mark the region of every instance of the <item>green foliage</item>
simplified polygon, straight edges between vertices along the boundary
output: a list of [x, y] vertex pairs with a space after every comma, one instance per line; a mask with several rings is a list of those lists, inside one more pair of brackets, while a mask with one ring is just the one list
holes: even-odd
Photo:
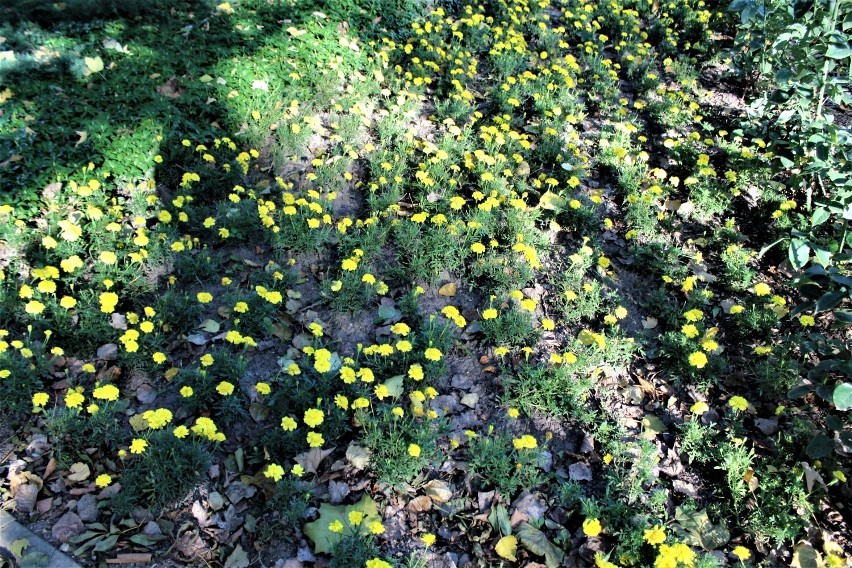
[[[424, 468], [439, 457], [438, 438], [444, 430], [443, 421], [419, 419], [407, 414], [401, 417], [388, 408], [374, 408], [368, 412], [358, 411], [358, 420], [363, 427], [362, 442], [372, 451], [371, 466], [380, 482], [385, 483], [392, 487], [400, 487], [413, 481]], [[412, 443], [419, 448], [419, 453], [410, 451]]]
[[212, 458], [206, 443], [193, 436], [192, 439], [181, 440], [174, 436], [169, 428], [147, 435], [148, 446], [142, 454], [133, 456], [122, 476], [122, 490], [111, 500], [111, 508], [119, 515], [130, 513], [137, 507], [144, 506], [155, 514], [185, 496], [208, 470]]
[[93, 449], [108, 455], [114, 455], [118, 448], [129, 439], [129, 433], [121, 424], [118, 419], [128, 407], [128, 400], [100, 404], [97, 412], [92, 414], [78, 408], [55, 407], [45, 412], [44, 418], [47, 432], [53, 444], [53, 455], [59, 468], [67, 468], [76, 461], [90, 462], [89, 452]]
[[513, 444], [511, 435], [505, 432], [495, 433], [492, 426], [487, 433], [470, 440], [468, 452], [470, 459], [470, 474], [480, 483], [483, 489], [496, 488], [506, 500], [512, 500], [520, 488], [539, 487], [546, 477], [540, 467], [541, 448], [517, 448]]

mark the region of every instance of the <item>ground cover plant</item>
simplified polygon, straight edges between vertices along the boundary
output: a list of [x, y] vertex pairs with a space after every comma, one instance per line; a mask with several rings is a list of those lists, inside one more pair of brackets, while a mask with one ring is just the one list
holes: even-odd
[[[0, 35], [0, 503], [82, 564], [383, 567], [546, 566], [845, 566], [852, 558], [850, 460], [852, 452], [848, 169], [852, 7], [847, 0], [805, 3], [687, 0], [557, 0], [280, 2], [276, 0], [0, 2], [6, 17]], [[0, 565], [48, 565], [19, 540], [0, 554]]]

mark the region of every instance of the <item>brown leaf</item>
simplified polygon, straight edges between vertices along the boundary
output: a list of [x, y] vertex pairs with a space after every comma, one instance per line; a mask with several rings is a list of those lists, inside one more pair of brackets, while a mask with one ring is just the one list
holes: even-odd
[[178, 83], [177, 78], [173, 77], [172, 78], [162, 85], [161, 85], [156, 88], [157, 92], [163, 96], [174, 99], [181, 97], [182, 91], [177, 87]]
[[447, 297], [452, 297], [456, 295], [457, 290], [457, 286], [454, 282], [450, 282], [440, 287], [438, 291], [439, 295]]
[[295, 456], [294, 460], [302, 466], [306, 473], [316, 473], [321, 462], [335, 450], [333, 449], [324, 450], [320, 448], [313, 448], [308, 451]]
[[80, 462], [70, 465], [69, 475], [67, 477], [69, 481], [78, 482], [84, 481], [89, 477], [91, 472], [89, 467], [87, 464]]
[[423, 490], [425, 494], [438, 503], [449, 501], [452, 497], [452, 491], [449, 485], [445, 482], [441, 480], [433, 480], [423, 486]]
[[423, 495], [415, 498], [410, 501], [407, 506], [408, 511], [415, 513], [425, 512], [431, 510], [432, 506], [432, 499], [427, 496]]

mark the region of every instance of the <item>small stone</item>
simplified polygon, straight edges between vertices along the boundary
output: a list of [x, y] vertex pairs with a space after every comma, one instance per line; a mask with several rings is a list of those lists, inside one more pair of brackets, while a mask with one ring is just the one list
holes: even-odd
[[157, 396], [157, 391], [150, 384], [144, 383], [138, 387], [136, 394], [136, 398], [144, 404], [149, 404], [153, 403]]
[[569, 466], [569, 478], [574, 481], [592, 481], [592, 472], [588, 465], [578, 462]]
[[454, 394], [450, 394], [446, 395], [441, 395], [432, 400], [430, 404], [431, 407], [442, 416], [454, 413], [460, 410], [458, 397]]
[[68, 512], [57, 520], [51, 531], [54, 538], [58, 541], [64, 543], [72, 538], [81, 534], [85, 531], [85, 526], [79, 516], [72, 512]]
[[153, 521], [149, 521], [143, 528], [143, 534], [149, 535], [153, 536], [162, 534], [162, 530], [158, 524]]
[[770, 436], [778, 432], [779, 428], [778, 419], [779, 418], [775, 417], [774, 418], [766, 419], [761, 418], [755, 419], [754, 423], [757, 428], [766, 436]]
[[97, 518], [99, 513], [97, 503], [98, 503], [96, 495], [90, 494], [86, 494], [80, 498], [77, 504], [77, 513], [79, 517], [84, 523], [89, 522], [94, 522]]
[[475, 408], [477, 404], [479, 399], [479, 395], [475, 393], [470, 393], [464, 396], [463, 396], [461, 400], [461, 404], [470, 408]]
[[31, 513], [34, 509], [39, 491], [38, 485], [30, 484], [24, 484], [17, 487], [14, 499], [16, 508], [19, 512], [26, 513]]
[[466, 390], [470, 389], [473, 385], [473, 378], [467, 375], [461, 374], [457, 374], [452, 377], [451, 382], [451, 387], [461, 390]]
[[118, 348], [116, 344], [112, 343], [108, 343], [98, 348], [97, 353], [97, 357], [100, 359], [109, 361], [110, 360], [116, 360], [118, 352]]

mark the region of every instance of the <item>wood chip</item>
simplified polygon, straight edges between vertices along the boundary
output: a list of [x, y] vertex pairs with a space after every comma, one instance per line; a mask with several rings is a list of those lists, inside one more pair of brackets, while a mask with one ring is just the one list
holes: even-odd
[[134, 564], [132, 563], [146, 564], [152, 561], [152, 553], [125, 553], [117, 555], [116, 558], [106, 559], [106, 564]]

